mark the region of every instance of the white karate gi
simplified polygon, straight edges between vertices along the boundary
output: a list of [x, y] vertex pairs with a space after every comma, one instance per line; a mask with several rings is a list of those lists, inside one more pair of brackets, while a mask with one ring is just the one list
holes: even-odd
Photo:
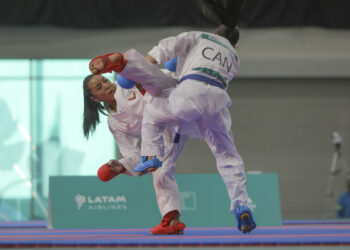
[[[138, 143], [141, 137], [142, 117], [145, 104], [153, 98], [147, 94], [143, 96], [136, 87], [128, 90], [124, 89], [117, 85], [117, 89], [114, 96], [117, 103], [117, 112], [112, 111], [107, 105], [105, 107], [108, 112], [108, 122], [109, 128], [115, 139], [123, 158], [118, 161], [127, 169], [127, 174], [132, 176], [136, 173], [132, 171], [140, 161], [141, 157], [140, 150]], [[165, 144], [166, 152], [162, 158], [163, 164], [159, 169], [152, 173], [157, 202], [162, 216], [173, 210], [177, 210], [181, 213], [180, 197], [177, 184], [174, 175], [177, 159], [183, 148], [186, 138], [184, 138], [177, 144], [173, 144], [174, 128], [172, 124], [163, 133]]]
[[[192, 74], [203, 76], [214, 80], [223, 86], [223, 89], [198, 80], [188, 79], [183, 81], [173, 90], [169, 94], [169, 107], [156, 105], [145, 108], [142, 132], [142, 155], [164, 155], [164, 150], [162, 146], [162, 132], [167, 121], [179, 120], [186, 121], [196, 121], [207, 143], [216, 159], [218, 169], [225, 183], [231, 202], [230, 211], [234, 212], [235, 207], [248, 204], [248, 198], [246, 190], [246, 179], [243, 161], [236, 148], [231, 130], [231, 119], [228, 108], [231, 104], [230, 98], [225, 90], [237, 71], [239, 63], [239, 58], [236, 52], [227, 39], [213, 34], [195, 31], [183, 33], [175, 37], [171, 37], [161, 40], [149, 53], [159, 63], [163, 63], [177, 56], [178, 60], [176, 74], [180, 80], [185, 76]], [[151, 83], [145, 82], [145, 87], [152, 88]], [[132, 65], [129, 65], [129, 72], [133, 72]], [[144, 85], [140, 77], [139, 82]], [[170, 114], [167, 119], [165, 113]], [[126, 77], [131, 76], [126, 73]]]

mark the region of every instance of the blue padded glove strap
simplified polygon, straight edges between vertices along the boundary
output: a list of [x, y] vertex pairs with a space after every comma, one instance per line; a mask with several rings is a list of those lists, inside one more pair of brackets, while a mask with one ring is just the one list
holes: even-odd
[[146, 161], [147, 157], [143, 156], [142, 155], [141, 160], [142, 160], [137, 166], [134, 170], [134, 172], [146, 172], [147, 169], [151, 167], [153, 167], [158, 168], [162, 166], [162, 162], [156, 158], [151, 159]]
[[251, 221], [251, 222], [254, 226], [254, 228], [256, 227], [256, 223], [255, 222], [251, 211], [249, 207], [245, 205], [241, 205], [241, 206], [236, 207], [234, 211], [235, 216], [237, 221], [239, 231], [240, 229], [241, 231], [242, 222], [240, 218], [240, 215], [244, 213], [248, 213], [250, 217]]

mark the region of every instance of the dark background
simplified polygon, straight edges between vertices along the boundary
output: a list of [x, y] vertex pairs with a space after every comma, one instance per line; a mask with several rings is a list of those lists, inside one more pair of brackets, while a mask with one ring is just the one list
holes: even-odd
[[[205, 26], [216, 25], [200, 13], [195, 1], [190, 0], [88, 0], [1, 0], [0, 15], [0, 26], [30, 26], [47, 25], [84, 28], [129, 27], [142, 26], [167, 26], [172, 25]], [[239, 25], [243, 27], [284, 27], [307, 26], [317, 26], [333, 28], [350, 28], [350, 0], [246, 0], [244, 9]]]

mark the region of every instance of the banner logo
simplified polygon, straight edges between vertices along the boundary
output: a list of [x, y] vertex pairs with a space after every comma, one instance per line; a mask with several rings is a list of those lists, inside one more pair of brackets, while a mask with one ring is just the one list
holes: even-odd
[[93, 210], [127, 210], [127, 202], [126, 197], [122, 195], [120, 196], [103, 195], [91, 196], [86, 196], [79, 194], [78, 193], [75, 197], [75, 201], [77, 204], [77, 209], [80, 210], [84, 209]]
[[83, 205], [86, 201], [86, 200], [85, 196], [83, 196], [79, 194], [78, 194], [75, 196], [75, 200], [77, 204], [77, 209], [80, 210]]

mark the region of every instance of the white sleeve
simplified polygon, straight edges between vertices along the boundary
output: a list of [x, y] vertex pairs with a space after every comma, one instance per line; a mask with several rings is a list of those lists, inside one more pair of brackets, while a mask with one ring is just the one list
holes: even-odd
[[158, 63], [161, 64], [174, 58], [177, 56], [181, 56], [185, 55], [190, 48], [198, 41], [198, 32], [186, 32], [182, 33], [175, 37], [170, 37], [163, 39], [155, 46], [152, 49], [148, 54], [158, 61]]
[[118, 146], [120, 152], [122, 156], [122, 158], [118, 160], [126, 169], [127, 171], [126, 173], [130, 176], [135, 176], [136, 174], [133, 170], [136, 168], [137, 164], [141, 161], [141, 157], [140, 148], [138, 144], [139, 139], [133, 136], [119, 130], [114, 130], [113, 132], [111, 128], [110, 129], [110, 130], [114, 137]]

